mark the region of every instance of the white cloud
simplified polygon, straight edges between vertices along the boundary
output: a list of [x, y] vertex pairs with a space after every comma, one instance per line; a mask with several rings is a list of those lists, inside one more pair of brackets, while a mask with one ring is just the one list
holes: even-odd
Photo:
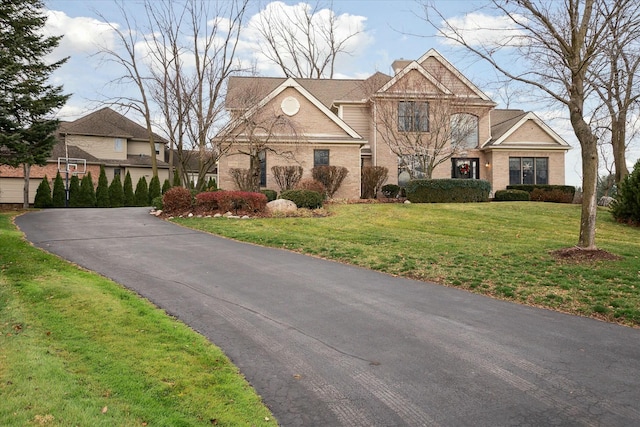
[[[506, 16], [493, 16], [476, 12], [459, 17], [454, 17], [447, 20], [447, 23], [442, 23], [439, 29], [441, 34], [439, 36], [444, 44], [453, 45], [458, 45], [463, 39], [466, 44], [473, 46], [518, 46], [523, 44], [523, 33], [514, 23], [512, 19]], [[527, 19], [516, 15], [515, 18], [522, 22]]]
[[[55, 55], [61, 57], [69, 56], [80, 53], [87, 54], [95, 53], [99, 46], [113, 47], [114, 43], [114, 31], [106, 24], [96, 19], [88, 17], [78, 17], [74, 18], [70, 17], [61, 11], [47, 10], [46, 13], [47, 19], [45, 27], [45, 31], [51, 35], [63, 35], [59, 45], [55, 51]], [[117, 27], [118, 24], [112, 24]]]

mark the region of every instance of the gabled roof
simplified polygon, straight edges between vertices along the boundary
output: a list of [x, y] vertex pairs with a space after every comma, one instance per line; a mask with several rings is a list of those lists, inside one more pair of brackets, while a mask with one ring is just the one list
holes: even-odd
[[411, 71], [413, 70], [417, 71], [423, 75], [426, 79], [439, 89], [443, 94], [447, 95], [451, 95], [453, 94], [449, 88], [448, 88], [433, 76], [416, 61], [412, 61], [400, 71], [389, 81], [376, 92], [379, 93], [383, 93], [385, 92], [399, 81]]
[[508, 109], [495, 109], [490, 112], [491, 130], [491, 138], [484, 147], [496, 147], [503, 144], [507, 145], [506, 140], [528, 121], [532, 120], [555, 141], [560, 148], [569, 149], [572, 147], [566, 141], [538, 117], [535, 113], [522, 110]]
[[[121, 114], [107, 107], [106, 107], [73, 121], [60, 123], [59, 133], [64, 134], [96, 136], [114, 137], [132, 139], [147, 140], [148, 137], [146, 128], [138, 124]], [[155, 134], [154, 137], [157, 142], [167, 143], [165, 139]]]
[[[356, 80], [335, 80], [301, 79], [287, 78], [262, 97], [258, 96], [254, 97], [259, 101], [243, 113], [242, 117], [250, 117], [278, 95], [288, 88], [293, 88], [322, 112], [352, 138], [357, 139], [363, 139], [360, 135], [330, 110], [335, 94], [341, 92], [352, 91], [355, 87]], [[229, 81], [229, 92], [232, 98], [227, 97], [227, 108], [241, 108], [241, 105], [234, 105], [233, 94], [243, 94], [238, 90], [252, 90], [263, 91], [267, 88], [271, 88], [278, 79], [268, 78], [249, 78], [255, 81], [242, 81], [240, 77], [236, 77]], [[315, 97], [312, 91], [318, 94], [322, 99]], [[232, 123], [231, 130], [237, 126]], [[243, 84], [244, 88], [240, 89]]]

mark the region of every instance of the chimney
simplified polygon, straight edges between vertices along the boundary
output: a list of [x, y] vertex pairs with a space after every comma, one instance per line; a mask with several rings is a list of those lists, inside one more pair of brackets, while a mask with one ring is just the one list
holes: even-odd
[[393, 68], [394, 75], [399, 73], [401, 71], [408, 65], [413, 61], [402, 59], [403, 58], [396, 60], [392, 63], [392, 70]]

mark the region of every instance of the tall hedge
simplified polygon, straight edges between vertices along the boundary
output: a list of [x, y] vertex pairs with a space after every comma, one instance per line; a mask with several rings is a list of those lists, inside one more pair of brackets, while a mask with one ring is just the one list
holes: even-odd
[[37, 189], [34, 201], [34, 208], [48, 208], [53, 207], [53, 203], [51, 191], [51, 187], [49, 183], [48, 177], [45, 175], [43, 179], [39, 185]]
[[69, 182], [69, 207], [81, 207], [80, 200], [80, 181], [77, 175], [72, 175]]
[[491, 190], [491, 186], [489, 182], [484, 180], [464, 179], [432, 179], [430, 180], [412, 180], [407, 183], [406, 188], [406, 193], [407, 199], [413, 203], [456, 203], [479, 202], [488, 202]]
[[617, 194], [615, 199], [611, 206], [611, 211], [614, 217], [618, 221], [636, 225], [640, 225], [640, 160], [638, 160], [634, 166], [633, 170], [619, 185]]
[[135, 206], [136, 201], [135, 200], [135, 194], [133, 189], [132, 180], [129, 172], [127, 170], [123, 184], [124, 200], [124, 206], [129, 207]]
[[96, 196], [92, 178], [91, 173], [87, 171], [87, 174], [82, 178], [80, 186], [79, 207], [96, 207]]
[[135, 206], [149, 206], [150, 204], [148, 198], [148, 185], [145, 177], [143, 175], [138, 181], [135, 192]]
[[160, 180], [159, 180], [158, 176], [153, 176], [150, 181], [148, 189], [148, 203], [149, 207], [152, 203], [152, 200], [162, 195], [161, 190]]
[[56, 175], [53, 186], [53, 194], [52, 199], [53, 203], [53, 207], [60, 208], [66, 206], [66, 189], [65, 184], [59, 172]]
[[110, 206], [115, 208], [124, 206], [124, 193], [122, 184], [120, 179], [120, 175], [115, 175], [109, 187], [109, 192]]
[[111, 206], [110, 201], [109, 188], [108, 181], [105, 170], [104, 165], [100, 165], [100, 173], [98, 181], [98, 185], [96, 189], [96, 207], [107, 208]]

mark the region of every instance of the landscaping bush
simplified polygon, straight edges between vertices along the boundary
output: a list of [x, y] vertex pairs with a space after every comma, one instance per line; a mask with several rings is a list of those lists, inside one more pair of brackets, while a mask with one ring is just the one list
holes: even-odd
[[277, 199], [277, 193], [275, 190], [265, 189], [260, 191], [262, 192], [261, 193], [265, 195], [267, 198], [267, 202], [269, 202]]
[[362, 168], [361, 176], [362, 182], [362, 193], [361, 197], [364, 199], [371, 199], [376, 197], [382, 186], [388, 179], [388, 170], [386, 167], [378, 166], [366, 166]]
[[253, 190], [253, 176], [250, 169], [236, 168], [230, 168], [229, 173], [237, 188], [241, 191], [247, 192]]
[[66, 191], [65, 184], [59, 172], [56, 175], [53, 185], [52, 206], [57, 208], [66, 206]]
[[161, 191], [162, 194], [165, 194], [167, 190], [169, 190], [171, 187], [170, 181], [167, 179], [164, 180]]
[[301, 166], [297, 166], [274, 166], [271, 168], [274, 179], [279, 187], [280, 191], [284, 191], [294, 189], [301, 179], [303, 174], [303, 169]]
[[120, 175], [115, 175], [109, 187], [109, 191], [110, 205], [115, 208], [124, 206], [124, 193], [122, 184], [120, 179]]
[[324, 196], [320, 193], [316, 191], [300, 189], [295, 190], [289, 190], [281, 192], [280, 198], [284, 199], [289, 200], [295, 203], [298, 208], [302, 208], [315, 209], [322, 207]]
[[100, 173], [98, 183], [96, 190], [96, 207], [107, 208], [111, 206], [109, 191], [108, 178], [107, 180], [105, 169], [102, 164], [100, 167]]
[[182, 185], [180, 175], [178, 171], [178, 169], [174, 169], [174, 171], [172, 181], [172, 187], [179, 187]]
[[620, 182], [615, 200], [611, 205], [611, 211], [614, 218], [618, 221], [636, 225], [640, 225], [640, 160], [638, 160], [635, 165], [633, 170], [625, 179]]
[[348, 170], [346, 167], [330, 166], [317, 166], [312, 169], [312, 175], [314, 179], [320, 182], [324, 185], [326, 194], [328, 198], [332, 198], [334, 194], [338, 191], [341, 185], [348, 174]]
[[123, 184], [124, 200], [124, 206], [129, 207], [135, 206], [135, 194], [133, 190], [132, 181], [131, 177], [129, 172], [127, 171]]
[[197, 207], [207, 211], [213, 211], [218, 210], [227, 212], [228, 211], [238, 212], [243, 211], [254, 213], [264, 211], [267, 203], [267, 197], [261, 193], [237, 191], [217, 191], [213, 192], [203, 192], [196, 195], [195, 198]]
[[187, 212], [192, 206], [192, 196], [190, 191], [183, 187], [171, 187], [163, 196], [162, 199], [163, 207], [165, 212], [174, 214]]
[[455, 203], [478, 202], [485, 202], [489, 200], [489, 194], [491, 190], [491, 186], [489, 182], [484, 180], [464, 179], [434, 179], [430, 180], [412, 180], [408, 182], [406, 189], [407, 199], [413, 203]]
[[162, 210], [163, 208], [163, 197], [161, 196], [156, 196], [151, 202], [151, 206], [156, 210]]
[[53, 207], [53, 203], [51, 189], [47, 176], [45, 175], [43, 179], [39, 185], [37, 189], [34, 201], [34, 208], [48, 208]]
[[143, 175], [138, 181], [135, 192], [135, 206], [143, 207], [144, 206], [149, 206], [148, 193], [148, 185], [145, 177]]
[[494, 199], [496, 201], [530, 201], [530, 195], [527, 191], [519, 190], [499, 190], [495, 192]]
[[307, 178], [300, 181], [294, 189], [301, 190], [305, 190], [314, 191], [323, 195], [326, 193], [325, 187], [321, 182], [314, 179]]
[[160, 181], [158, 177], [159, 176], [153, 176], [150, 181], [148, 189], [148, 197], [149, 205], [153, 205], [152, 204], [153, 199], [162, 195], [161, 190]]
[[208, 191], [214, 191], [218, 189], [217, 186], [216, 180], [212, 177], [210, 177], [207, 183], [207, 187], [206, 187]]
[[383, 195], [387, 198], [396, 198], [400, 195], [401, 187], [397, 185], [393, 184], [387, 184], [383, 186], [382, 185], [381, 191]]
[[[573, 186], [557, 185], [544, 185], [540, 184], [536, 185], [532, 184], [522, 184], [518, 185], [511, 185], [507, 186], [507, 190], [520, 190], [530, 192], [530, 200], [535, 201], [549, 201], [565, 203], [572, 203], [577, 189]], [[549, 192], [551, 194], [542, 194], [545, 192]], [[535, 198], [534, 195], [534, 190], [535, 192]]]
[[80, 181], [77, 175], [73, 175], [70, 179], [69, 186], [69, 207], [80, 207]]
[[96, 196], [91, 175], [92, 173], [88, 172], [82, 179], [80, 185], [79, 202], [79, 207], [96, 207]]

